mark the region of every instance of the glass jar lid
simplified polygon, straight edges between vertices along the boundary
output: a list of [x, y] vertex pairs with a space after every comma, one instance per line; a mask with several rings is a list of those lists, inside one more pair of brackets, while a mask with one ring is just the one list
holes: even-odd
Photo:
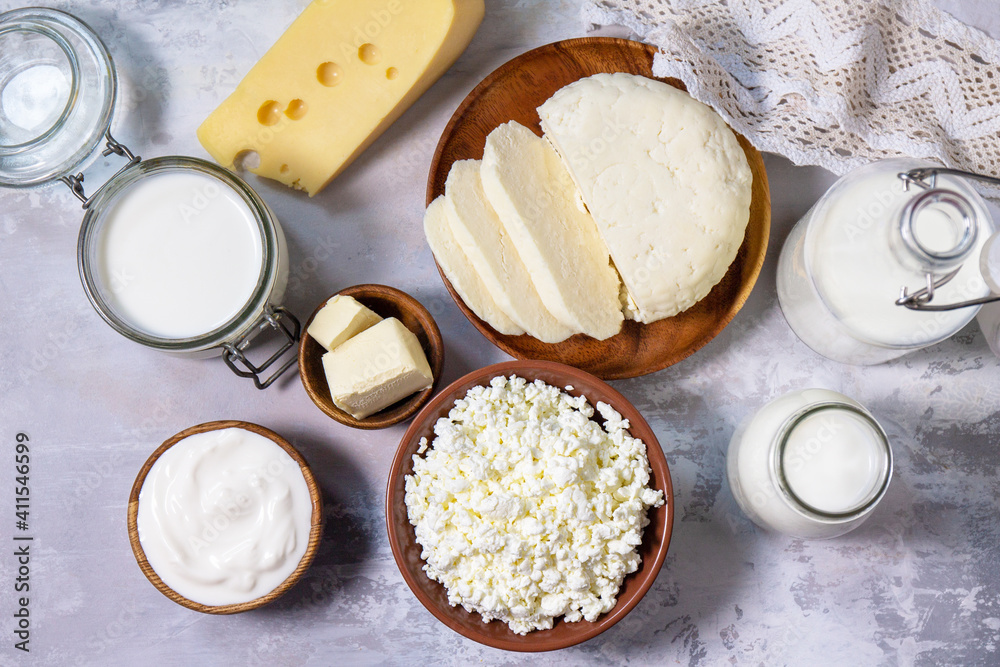
[[45, 8], [27, 8], [0, 13], [0, 187], [32, 187], [70, 176], [94, 155], [110, 127], [117, 91], [116, 72], [108, 50], [96, 34], [82, 21], [61, 11]]

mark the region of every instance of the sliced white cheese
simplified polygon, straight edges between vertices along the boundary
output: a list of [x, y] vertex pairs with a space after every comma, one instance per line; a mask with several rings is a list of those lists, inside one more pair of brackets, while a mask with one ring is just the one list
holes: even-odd
[[487, 290], [501, 309], [520, 327], [532, 336], [546, 343], [560, 342], [577, 332], [560, 322], [545, 307], [522, 260], [483, 191], [480, 173], [480, 163], [476, 159], [454, 162], [446, 182], [446, 204], [455, 239], [478, 272]]
[[486, 288], [476, 270], [455, 239], [449, 219], [450, 213], [443, 194], [433, 201], [426, 210], [424, 220], [424, 230], [429, 245], [441, 269], [464, 303], [481, 319], [485, 321], [499, 333], [507, 335], [519, 335], [525, 332], [498, 305]]
[[577, 189], [560, 158], [548, 143], [520, 124], [511, 121], [496, 128], [487, 138], [481, 168], [483, 188], [528, 269], [534, 285], [547, 309], [566, 326], [601, 340], [617, 334], [621, 328], [623, 320], [619, 298], [620, 282], [593, 219], [577, 202]]
[[336, 406], [360, 420], [414, 393], [430, 387], [433, 383], [432, 371], [417, 337], [396, 318], [388, 318], [358, 334], [323, 356], [323, 364], [332, 400]]
[[733, 132], [713, 110], [679, 90], [662, 82], [627, 74], [597, 74], [564, 87], [538, 109], [543, 130], [570, 169], [637, 310], [639, 321], [650, 322], [682, 312], [706, 296], [726, 273], [743, 240], [749, 217], [752, 177], [747, 160]]
[[353, 336], [378, 323], [382, 318], [352, 297], [341, 295], [335, 295], [315, 315], [307, 330], [308, 334], [329, 352]]

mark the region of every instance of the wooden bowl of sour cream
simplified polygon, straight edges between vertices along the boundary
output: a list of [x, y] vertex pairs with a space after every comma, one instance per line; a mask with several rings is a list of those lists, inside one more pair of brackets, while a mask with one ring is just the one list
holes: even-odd
[[[188, 428], [165, 441], [147, 460], [136, 477], [129, 499], [127, 524], [132, 549], [143, 575], [165, 596], [188, 609], [211, 614], [235, 614], [269, 604], [294, 586], [313, 560], [322, 534], [322, 497], [311, 470], [301, 454], [281, 436], [262, 426], [242, 421], [215, 421]], [[254, 556], [261, 553], [269, 554], [264, 562]]]

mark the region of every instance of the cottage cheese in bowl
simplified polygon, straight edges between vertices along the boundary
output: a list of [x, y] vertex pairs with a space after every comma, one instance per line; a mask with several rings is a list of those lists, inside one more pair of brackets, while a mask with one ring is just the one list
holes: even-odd
[[498, 376], [486, 386], [473, 386], [435, 426], [433, 444], [424, 439], [413, 461], [413, 472], [405, 480], [405, 504], [425, 561], [424, 572], [446, 588], [449, 603], [479, 613], [484, 621], [502, 620], [517, 634], [550, 628], [560, 615], [567, 621], [594, 620], [614, 607], [621, 581], [640, 566], [638, 548], [648, 521], [647, 510], [664, 504], [663, 492], [650, 487], [650, 469], [644, 442], [629, 435], [629, 421], [604, 402], [596, 403], [603, 425], [592, 418], [596, 412], [583, 395], [575, 397], [537, 379], [533, 383], [516, 376]]

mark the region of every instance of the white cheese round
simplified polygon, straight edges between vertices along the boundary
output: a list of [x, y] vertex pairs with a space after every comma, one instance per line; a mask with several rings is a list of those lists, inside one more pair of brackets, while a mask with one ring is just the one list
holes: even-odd
[[474, 386], [435, 427], [432, 449], [424, 438], [405, 486], [405, 503], [424, 557], [426, 574], [446, 587], [450, 603], [480, 614], [486, 622], [499, 618], [518, 634], [552, 627], [555, 617], [564, 616], [566, 621], [593, 620], [614, 607], [623, 578], [638, 568], [642, 531], [648, 523], [647, 508], [664, 504], [663, 492], [649, 488], [650, 471], [644, 443], [628, 434], [629, 422], [606, 403], [596, 405], [605, 425], [591, 419], [595, 411], [583, 397], [574, 397], [544, 382], [502, 377], [494, 378], [488, 387]]
[[538, 109], [545, 135], [566, 162], [607, 246], [628, 292], [630, 317], [649, 323], [679, 313], [703, 299], [724, 276], [742, 243], [749, 218], [752, 176], [746, 157], [733, 132], [712, 109], [668, 84], [636, 75], [616, 73], [588, 76], [561, 89]]

